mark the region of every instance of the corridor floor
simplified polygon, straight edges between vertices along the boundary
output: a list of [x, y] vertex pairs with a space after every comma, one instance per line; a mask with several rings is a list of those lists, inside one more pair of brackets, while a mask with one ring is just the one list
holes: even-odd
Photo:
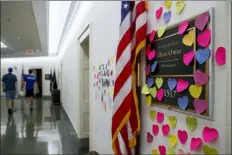
[[5, 102], [5, 98], [1, 97], [1, 154], [81, 154], [85, 155], [88, 151], [88, 148], [82, 149], [78, 148], [78, 141], [76, 137], [76, 134], [65, 112], [60, 108], [62, 106], [52, 105], [50, 100], [38, 99], [34, 101], [34, 107], [33, 112], [30, 112], [28, 105], [24, 99], [19, 99], [15, 100], [15, 112], [9, 116]]

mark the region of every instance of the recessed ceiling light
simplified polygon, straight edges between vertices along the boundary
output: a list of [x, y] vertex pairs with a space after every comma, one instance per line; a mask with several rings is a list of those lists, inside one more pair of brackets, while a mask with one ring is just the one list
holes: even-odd
[[17, 37], [17, 39], [20, 39], [20, 37]]
[[7, 48], [7, 47], [2, 41], [1, 44], [1, 48]]

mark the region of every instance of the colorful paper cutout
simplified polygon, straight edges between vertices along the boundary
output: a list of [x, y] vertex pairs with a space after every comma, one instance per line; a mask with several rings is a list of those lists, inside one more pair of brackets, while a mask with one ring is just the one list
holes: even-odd
[[161, 38], [165, 32], [166, 30], [166, 26], [162, 26], [162, 27], [158, 29], [158, 37]]
[[187, 116], [186, 119], [186, 123], [188, 130], [192, 131], [196, 129], [198, 125], [198, 122], [196, 118], [194, 117]]
[[176, 116], [168, 116], [168, 123], [171, 127], [173, 130], [176, 126], [177, 122]]
[[150, 60], [154, 59], [156, 55], [156, 51], [154, 49], [148, 53], [148, 60]]
[[159, 145], [158, 148], [160, 155], [166, 155], [166, 147], [162, 145]]
[[163, 136], [168, 136], [170, 129], [169, 125], [167, 123], [166, 125], [162, 125], [162, 130]]
[[145, 69], [146, 75], [149, 75], [150, 73], [150, 68], [151, 68], [150, 64], [148, 64]]
[[157, 118], [156, 118], [158, 123], [162, 124], [161, 123], [163, 122], [164, 118], [164, 114], [160, 112], [157, 113]]
[[208, 47], [209, 43], [210, 45], [211, 37], [211, 30], [207, 29], [205, 30], [197, 36], [197, 41], [200, 46], [204, 47]]
[[188, 81], [186, 81], [182, 79], [178, 79], [176, 88], [177, 92], [181, 92], [188, 88], [189, 84]]
[[194, 30], [192, 30], [188, 32], [189, 33], [185, 35], [182, 40], [183, 44], [187, 46], [192, 46], [192, 45], [194, 42], [195, 38], [195, 34]]
[[191, 153], [189, 152], [185, 153], [182, 149], [179, 149], [178, 152], [179, 155], [191, 155]]
[[197, 149], [201, 149], [200, 148], [202, 144], [202, 139], [200, 138], [192, 138], [190, 144], [190, 150], [193, 151]]
[[226, 63], [226, 49], [223, 47], [218, 47], [215, 54], [215, 57], [217, 65], [225, 65]]
[[207, 101], [205, 100], [198, 99], [194, 99], [194, 108], [196, 113], [199, 114], [203, 113], [208, 107]]
[[196, 70], [194, 73], [194, 81], [196, 85], [205, 85], [209, 80], [209, 76], [206, 74], [202, 72], [200, 71], [202, 70]]
[[188, 52], [183, 55], [183, 63], [187, 66], [191, 63], [195, 55], [195, 52], [192, 50]]
[[154, 79], [152, 78], [148, 78], [147, 83], [149, 88], [150, 87], [154, 84]]
[[168, 148], [167, 150], [167, 154], [170, 155], [175, 155], [176, 154], [174, 150], [172, 148]]
[[217, 140], [218, 136], [218, 132], [217, 129], [214, 128], [204, 127], [202, 134], [202, 136], [205, 142], [212, 142], [216, 140]]
[[207, 11], [206, 13], [204, 13], [197, 17], [195, 21], [195, 25], [198, 29], [202, 31], [205, 27], [207, 24], [209, 20], [209, 15]]
[[149, 88], [147, 84], [145, 84], [142, 89], [141, 93], [146, 95], [150, 93]]
[[152, 87], [154, 88], [150, 88], [150, 90], [149, 90], [152, 97], [155, 98], [156, 98], [157, 94], [157, 90], [156, 87]]
[[163, 16], [163, 19], [165, 23], [168, 23], [171, 17], [171, 11], [167, 11], [169, 12], [165, 12]]
[[154, 110], [150, 110], [150, 117], [153, 122], [156, 118], [156, 111]]
[[162, 101], [164, 94], [164, 88], [163, 90], [162, 88], [158, 90], [156, 94], [157, 98], [158, 101]]
[[169, 142], [171, 147], [175, 147], [177, 145], [178, 141], [178, 139], [176, 135], [171, 134], [171, 135], [168, 136]]
[[178, 130], [178, 137], [180, 141], [181, 144], [185, 144], [187, 142], [188, 138], [188, 133], [184, 130]]
[[150, 95], [145, 97], [146, 103], [147, 106], [150, 107], [152, 99], [152, 97]]
[[156, 19], [160, 19], [163, 9], [161, 6], [157, 11], [156, 9]]
[[149, 36], [149, 41], [152, 42], [155, 37], [156, 33], [155, 29], [154, 31], [153, 29]]
[[164, 6], [168, 9], [170, 9], [172, 5], [172, 1], [169, 1], [165, 0], [164, 2]]
[[147, 141], [148, 143], [152, 143], [153, 141], [153, 136], [149, 133], [151, 132], [147, 132]]
[[218, 155], [218, 153], [217, 149], [213, 148], [211, 148], [207, 145], [204, 145], [203, 148], [204, 155]]
[[186, 20], [184, 21], [179, 25], [178, 30], [178, 34], [182, 35], [187, 29], [188, 27], [189, 22]]
[[202, 64], [206, 62], [209, 58], [211, 54], [211, 50], [208, 48], [204, 49], [198, 49], [195, 54], [196, 55], [196, 59], [199, 64]]
[[176, 10], [177, 14], [180, 14], [183, 10], [185, 6], [186, 2], [184, 1], [177, 1], [176, 4]]
[[197, 98], [199, 98], [201, 94], [202, 90], [202, 86], [195, 85], [191, 85], [189, 88], [189, 91], [192, 96], [192, 97]]
[[152, 127], [152, 131], [154, 136], [157, 136], [159, 131], [159, 126], [157, 125], [153, 125]]
[[153, 61], [155, 62], [151, 65], [151, 72], [154, 72], [157, 66], [157, 61]]
[[177, 83], [177, 80], [175, 79], [169, 78], [168, 81], [168, 85], [170, 90], [172, 90], [176, 87]]
[[162, 77], [158, 78], [158, 76], [155, 81], [156, 85], [158, 89], [162, 86], [163, 82], [163, 78]]
[[183, 110], [187, 110], [186, 109], [188, 105], [188, 98], [189, 97], [185, 96], [181, 98], [178, 98], [178, 103], [179, 107]]
[[159, 153], [157, 149], [153, 149], [152, 151], [152, 155], [159, 155]]

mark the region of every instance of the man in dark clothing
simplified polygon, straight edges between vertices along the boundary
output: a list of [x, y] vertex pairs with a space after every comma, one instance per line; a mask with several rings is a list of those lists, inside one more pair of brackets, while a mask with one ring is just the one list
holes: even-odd
[[13, 73], [12, 75], [13, 69], [10, 67], [8, 70], [8, 74], [5, 74], [2, 79], [3, 85], [2, 83], [3, 92], [7, 93], [6, 94], [6, 103], [8, 107], [8, 112], [11, 113], [13, 112], [14, 106], [14, 101], [16, 94], [17, 82], [17, 78]]

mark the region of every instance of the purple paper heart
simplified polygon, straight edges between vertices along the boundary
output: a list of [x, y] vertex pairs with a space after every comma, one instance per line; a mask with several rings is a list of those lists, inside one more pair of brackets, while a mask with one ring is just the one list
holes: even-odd
[[205, 48], [207, 49], [200, 49], [196, 51], [196, 59], [200, 65], [201, 64], [202, 64], [209, 59], [211, 52], [209, 48]]
[[195, 25], [199, 30], [203, 30], [207, 24], [209, 20], [209, 13], [207, 12], [205, 13], [204, 13], [197, 17], [195, 21]]
[[154, 72], [157, 66], [157, 61], [156, 61], [152, 64], [151, 68], [151, 72]]
[[177, 80], [175, 79], [169, 78], [168, 81], [168, 85], [170, 90], [172, 90], [176, 87], [177, 83]]
[[154, 79], [152, 78], [148, 78], [147, 82], [149, 87], [151, 87], [153, 85], [154, 81]]
[[187, 110], [186, 109], [188, 105], [188, 98], [189, 97], [185, 96], [181, 98], [178, 98], [178, 103], [179, 107], [183, 110]]
[[167, 11], [169, 12], [165, 12], [163, 16], [164, 22], [167, 23], [168, 23], [171, 17], [171, 11]]

